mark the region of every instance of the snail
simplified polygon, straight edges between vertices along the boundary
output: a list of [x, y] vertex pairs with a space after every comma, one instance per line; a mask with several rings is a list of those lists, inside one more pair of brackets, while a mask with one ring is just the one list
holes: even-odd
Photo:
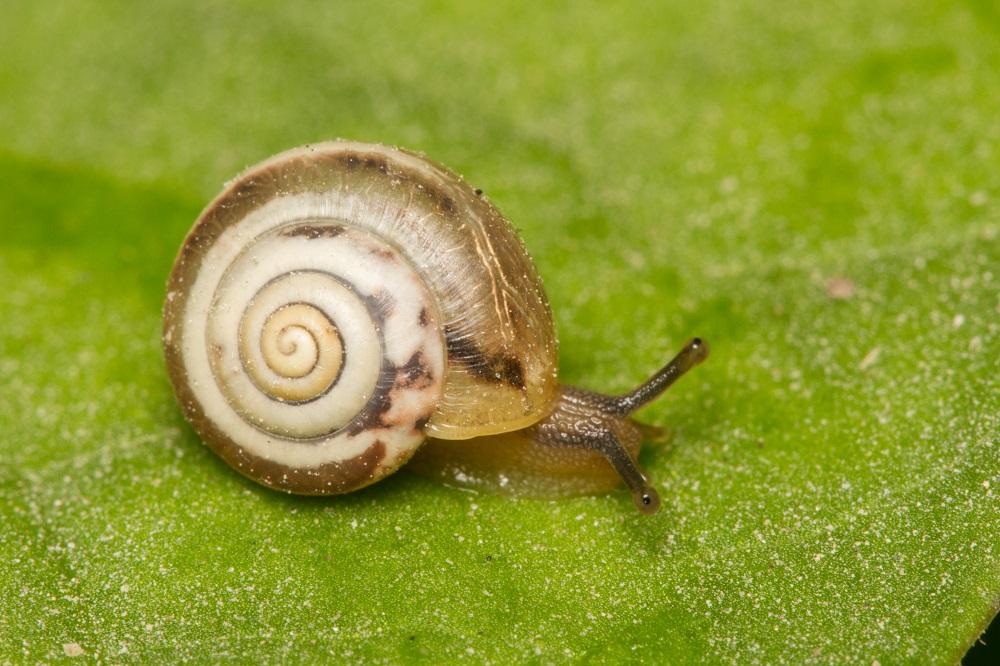
[[676, 379], [707, 356], [707, 344], [696, 338], [649, 380], [625, 395], [609, 396], [558, 384], [556, 338], [551, 310], [535, 267], [516, 231], [482, 193], [445, 168], [418, 154], [385, 146], [338, 141], [292, 148], [249, 169], [226, 186], [201, 214], [180, 248], [170, 276], [164, 309], [163, 340], [168, 371], [181, 409], [202, 439], [234, 469], [265, 486], [295, 494], [339, 494], [365, 487], [393, 473], [418, 452], [413, 464], [421, 473], [462, 485], [540, 497], [602, 492], [625, 480], [640, 511], [654, 513], [660, 497], [636, 463], [643, 431], [628, 415], [662, 393]]

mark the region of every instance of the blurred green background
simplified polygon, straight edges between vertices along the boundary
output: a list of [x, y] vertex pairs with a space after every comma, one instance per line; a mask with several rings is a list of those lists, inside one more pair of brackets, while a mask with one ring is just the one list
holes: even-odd
[[[0, 8], [0, 662], [54, 661], [76, 653], [98, 661], [453, 662], [955, 663], [998, 609], [1000, 590], [1000, 11], [988, 1], [612, 3], [474, 3], [14, 2]], [[636, 514], [626, 493], [556, 502], [521, 501], [456, 491], [403, 472], [351, 497], [320, 499], [289, 498], [245, 482], [205, 449], [178, 413], [162, 364], [158, 313], [173, 256], [202, 206], [240, 169], [289, 146], [336, 137], [397, 144], [426, 152], [481, 187], [521, 231], [546, 283], [560, 336], [563, 380], [604, 391], [625, 390], [657, 367], [691, 334], [711, 340], [713, 357], [641, 416], [670, 430], [669, 443], [644, 449], [641, 461], [660, 485], [664, 508], [652, 519]]]

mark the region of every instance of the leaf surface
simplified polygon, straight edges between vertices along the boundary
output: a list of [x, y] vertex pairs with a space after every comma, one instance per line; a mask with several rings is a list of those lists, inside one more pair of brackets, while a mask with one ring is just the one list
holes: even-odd
[[[793, 6], [770, 2], [536, 5], [459, 3], [311, 3], [265, 8], [249, 3], [5, 2], [0, 15], [0, 505], [0, 662], [53, 661], [72, 643], [101, 661], [516, 662], [955, 663], [995, 612], [1000, 596], [1000, 158], [1000, 19], [985, 4], [887, 1]], [[557, 318], [563, 381], [612, 393], [639, 383], [692, 334], [711, 340], [713, 356], [641, 417], [669, 429], [669, 442], [644, 449], [641, 462], [660, 485], [664, 508], [652, 519], [636, 514], [626, 493], [554, 502], [514, 500], [453, 490], [404, 472], [354, 495], [325, 499], [285, 497], [244, 480], [205, 449], [178, 413], [162, 364], [158, 315], [172, 258], [200, 208], [240, 169], [286, 147], [339, 136], [404, 145], [453, 167], [485, 191], [521, 231], [542, 273]]]

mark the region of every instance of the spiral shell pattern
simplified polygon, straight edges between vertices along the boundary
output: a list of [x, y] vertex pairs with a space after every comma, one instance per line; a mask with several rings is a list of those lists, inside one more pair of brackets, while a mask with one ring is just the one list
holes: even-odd
[[454, 173], [423, 156], [388, 146], [339, 141], [295, 148], [263, 161], [237, 177], [208, 205], [188, 235], [175, 262], [164, 309], [163, 339], [168, 371], [185, 415], [208, 445], [238, 471], [266, 485], [291, 492], [317, 494], [346, 492], [378, 480], [404, 463], [425, 437], [460, 440], [527, 428], [552, 412], [559, 397], [556, 341], [551, 312], [537, 270], [513, 227], [483, 194]]
[[225, 231], [205, 252], [187, 298], [177, 370], [183, 370], [192, 405], [197, 405], [192, 421], [212, 446], [238, 469], [271, 486], [298, 493], [320, 494], [346, 492], [378, 480], [405, 462], [425, 437], [422, 430], [440, 397], [445, 367], [444, 344], [437, 326], [437, 305], [417, 272], [391, 244], [366, 230], [332, 219], [281, 220], [281, 210], [262, 210]]

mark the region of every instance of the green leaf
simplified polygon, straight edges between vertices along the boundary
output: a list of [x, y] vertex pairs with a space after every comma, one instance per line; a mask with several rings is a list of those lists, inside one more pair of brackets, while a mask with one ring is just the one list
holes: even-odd
[[[509, 3], [310, 3], [268, 8], [251, 3], [7, 2], [0, 9], [0, 509], [0, 662], [48, 662], [79, 650], [100, 661], [515, 662], [949, 663], [957, 661], [995, 612], [1000, 598], [1000, 72], [1000, 18], [985, 2], [882, 1], [802, 5], [743, 1], [727, 3], [570, 3], [555, 9]], [[652, 519], [636, 514], [626, 493], [548, 503], [469, 494], [403, 472], [352, 496], [325, 499], [285, 497], [241, 479], [200, 444], [175, 405], [162, 362], [158, 322], [166, 275], [186, 230], [226, 177], [282, 148], [337, 136], [407, 145], [453, 167], [486, 191], [522, 232], [546, 282], [560, 337], [563, 380], [605, 391], [625, 390], [654, 370], [691, 334], [711, 340], [713, 357], [641, 416], [671, 431], [669, 443], [645, 448], [641, 462], [660, 485], [664, 508]]]

